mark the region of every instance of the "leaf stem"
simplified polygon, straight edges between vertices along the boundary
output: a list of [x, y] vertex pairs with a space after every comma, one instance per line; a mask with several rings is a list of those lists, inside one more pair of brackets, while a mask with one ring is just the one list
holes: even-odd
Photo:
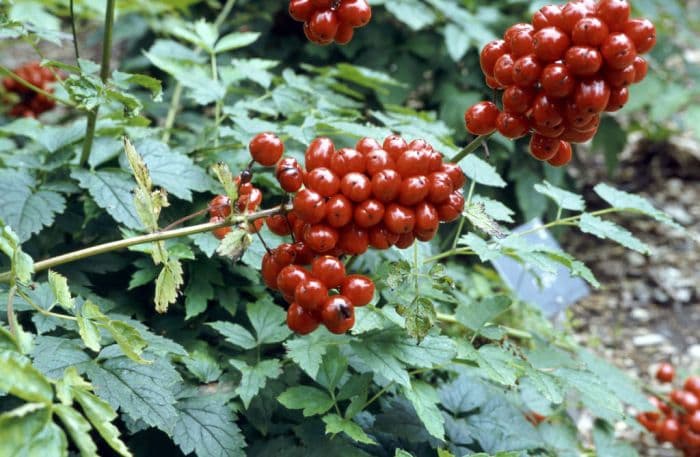
[[35, 92], [64, 105], [75, 108], [76, 106], [72, 101], [63, 99], [53, 94], [38, 87], [23, 79], [9, 69], [2, 65], [0, 65], [0, 73], [3, 73], [21, 85]]
[[450, 160], [451, 162], [456, 163], [460, 161], [469, 154], [473, 152], [487, 140], [492, 134], [484, 135], [477, 137], [461, 150], [453, 157]]
[[[107, 0], [103, 38], [100, 76], [103, 83], [107, 81], [109, 76], [112, 47], [113, 30], [116, 0]], [[87, 162], [90, 155], [95, 135], [99, 105], [88, 113], [88, 119], [85, 138], [84, 139], [82, 152], [80, 158], [79, 164], [82, 168]]]
[[[526, 331], [498, 324], [486, 323], [485, 326], [493, 325], [497, 325], [506, 332], [506, 334], [512, 337], [522, 339], [532, 339], [533, 335]], [[452, 324], [456, 324], [464, 326], [460, 321], [458, 321], [454, 315], [443, 313], [438, 312], [436, 315], [438, 320], [442, 322]]]
[[[455, 249], [457, 245], [460, 236], [464, 227], [466, 221], [466, 217], [462, 214], [454, 236], [452, 244], [451, 249]], [[469, 208], [473, 195], [475, 189], [476, 181], [472, 180], [469, 188], [467, 198], [465, 202], [465, 208]]]
[[[215, 223], [206, 223], [165, 231], [131, 237], [102, 244], [71, 252], [34, 263], [34, 274], [61, 265], [81, 260], [98, 255], [138, 245], [178, 238], [205, 232], [210, 232], [218, 228], [235, 225], [247, 221], [259, 219], [280, 212], [283, 208], [279, 206], [252, 213], [246, 216], [238, 215], [224, 221]], [[0, 283], [11, 281], [12, 275], [10, 271], [0, 274]]]
[[25, 293], [18, 289], [17, 294], [24, 300], [28, 303], [38, 312], [43, 315], [56, 318], [74, 321], [77, 321], [77, 317], [52, 312], [44, 309], [37, 304]]
[[74, 5], [74, 0], [70, 0], [69, 5], [70, 13], [71, 31], [72, 29], [73, 45], [76, 59], [76, 63], [80, 58], [80, 56], [78, 44], [76, 26], [75, 20]]
[[14, 301], [14, 298], [17, 288], [14, 284], [10, 289], [8, 293], [7, 305], [6, 310], [7, 314], [7, 318], [10, 332], [13, 336], [17, 337], [17, 332], [15, 320], [14, 309], [13, 305]]

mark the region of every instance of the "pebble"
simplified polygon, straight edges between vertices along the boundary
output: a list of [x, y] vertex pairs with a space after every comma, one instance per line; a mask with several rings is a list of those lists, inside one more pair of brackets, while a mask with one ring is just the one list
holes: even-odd
[[662, 335], [655, 333], [649, 333], [651, 334], [640, 335], [633, 338], [633, 342], [634, 346], [639, 347], [650, 346], [655, 345], [659, 345], [666, 342], [666, 338]]
[[651, 317], [649, 311], [643, 308], [634, 308], [631, 313], [631, 317], [635, 320], [643, 322], [647, 322], [649, 321]]
[[691, 346], [690, 346], [687, 351], [689, 357], [690, 357], [696, 360], [700, 360], [700, 344], [695, 344]]

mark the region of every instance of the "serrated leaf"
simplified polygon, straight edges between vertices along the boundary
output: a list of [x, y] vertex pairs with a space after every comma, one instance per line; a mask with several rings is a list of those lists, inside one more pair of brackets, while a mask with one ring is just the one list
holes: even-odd
[[506, 183], [491, 164], [481, 159], [474, 154], [469, 154], [459, 162], [459, 164], [467, 177], [480, 184], [493, 187], [505, 187]]
[[118, 222], [132, 229], [141, 229], [141, 223], [135, 209], [131, 192], [133, 188], [133, 182], [126, 173], [120, 170], [102, 171], [76, 170], [70, 174], [74, 179], [78, 180], [80, 187], [87, 190], [98, 205], [105, 210]]
[[469, 48], [469, 39], [464, 34], [462, 29], [454, 24], [450, 23], [444, 27], [444, 39], [446, 48], [453, 61], [458, 62], [463, 58]]
[[436, 312], [432, 302], [427, 297], [416, 297], [414, 301], [409, 305], [405, 307], [401, 306], [396, 308], [399, 314], [405, 318], [406, 328], [407, 333], [419, 341], [426, 336], [432, 327], [434, 322], [437, 318]]
[[623, 209], [640, 212], [653, 218], [658, 221], [675, 228], [682, 229], [680, 225], [675, 222], [672, 218], [656, 208], [644, 198], [614, 188], [604, 183], [600, 183], [594, 187], [594, 191], [605, 201], [615, 208]]
[[344, 339], [340, 336], [331, 335], [321, 330], [309, 335], [285, 341], [284, 345], [287, 350], [287, 356], [291, 359], [314, 380], [316, 377], [323, 358], [329, 347], [334, 341]]
[[174, 407], [175, 399], [170, 387], [181, 379], [176, 370], [165, 359], [158, 358], [150, 365], [137, 364], [125, 356], [106, 359], [101, 364], [95, 363], [87, 365], [86, 371], [93, 384], [98, 395], [106, 400], [115, 410], [120, 409], [135, 420], [141, 420], [150, 425], [156, 427], [170, 434], [177, 418], [177, 412]]
[[128, 138], [124, 137], [123, 142], [125, 153], [129, 164], [138, 186], [142, 189], [144, 193], [149, 194], [151, 191], [153, 186], [148, 167], [141, 156], [134, 147]]
[[351, 420], [344, 419], [336, 414], [329, 414], [321, 418], [326, 425], [326, 433], [334, 435], [341, 432], [358, 442], [368, 444], [376, 444], [376, 442], [367, 435], [361, 427]]
[[483, 204], [485, 213], [493, 219], [498, 221], [511, 223], [514, 222], [512, 216], [516, 213], [499, 201], [480, 195], [473, 195], [472, 200], [474, 202]]
[[240, 259], [252, 242], [252, 238], [247, 229], [239, 227], [235, 227], [221, 242], [216, 251], [218, 255], [230, 259], [235, 262]]
[[74, 306], [74, 302], [67, 284], [67, 278], [51, 270], [48, 271], [48, 280], [52, 291], [58, 303], [65, 309], [69, 311], [73, 310]]
[[67, 457], [67, 440], [62, 430], [51, 421], [51, 410], [44, 405], [33, 403], [28, 403], [0, 415], [0, 455], [7, 456], [52, 457]]
[[0, 219], [0, 250], [9, 257], [15, 277], [24, 283], [30, 282], [34, 267], [33, 260], [29, 255], [22, 251], [20, 244], [20, 239], [16, 233]]
[[223, 162], [219, 162], [212, 167], [213, 172], [224, 189], [231, 202], [237, 201], [238, 195], [238, 191], [237, 187], [234, 182], [234, 177], [229, 168], [227, 164]]
[[149, 364], [153, 361], [143, 359], [141, 356], [143, 349], [147, 346], [147, 342], [143, 338], [138, 330], [126, 323], [118, 320], [111, 320], [104, 326], [114, 339], [120, 348], [128, 358], [140, 364]]
[[155, 301], [156, 307], [156, 311], [160, 313], [165, 313], [169, 305], [175, 302], [179, 294], [179, 290], [184, 281], [183, 276], [183, 272], [181, 264], [177, 258], [172, 258], [167, 260], [160, 272], [156, 281]]
[[235, 420], [235, 416], [220, 395], [209, 395], [202, 393], [201, 395], [191, 396], [179, 400], [176, 407], [179, 413], [173, 433], [173, 440], [186, 455], [195, 452], [198, 457], [244, 457], [245, 440]]
[[552, 373], [558, 377], [568, 386], [577, 390], [580, 394], [581, 400], [585, 407], [589, 409], [593, 415], [612, 421], [616, 421], [622, 419], [623, 415], [623, 407], [616, 395], [611, 392], [596, 376], [589, 372], [567, 368], [558, 368]]
[[54, 379], [59, 379], [64, 375], [64, 371], [68, 368], [73, 367], [82, 372], [88, 363], [92, 360], [90, 356], [83, 351], [83, 347], [79, 339], [68, 339], [42, 335], [36, 338], [36, 346], [33, 354], [34, 366], [48, 377]]
[[223, 336], [228, 342], [244, 349], [252, 349], [258, 345], [256, 339], [250, 332], [240, 325], [228, 322], [219, 321], [208, 324]]
[[582, 197], [579, 195], [552, 185], [547, 181], [543, 181], [543, 184], [535, 184], [534, 189], [539, 193], [545, 195], [554, 201], [559, 208], [575, 211], [583, 211], [585, 208], [585, 203]]
[[486, 241], [475, 234], [471, 232], [460, 238], [458, 244], [466, 246], [473, 250], [475, 254], [477, 254], [482, 262], [488, 262], [497, 259], [502, 255], [500, 251], [490, 246]]
[[4, 351], [0, 353], [0, 390], [29, 402], [36, 402], [40, 403], [51, 404], [53, 397], [53, 390], [51, 384], [37, 369], [33, 367], [29, 359], [15, 352]]
[[132, 457], [131, 453], [121, 439], [119, 431], [111, 422], [117, 418], [116, 412], [112, 409], [108, 403], [95, 395], [83, 389], [79, 389], [74, 391], [75, 400], [80, 404], [85, 415], [98, 433], [113, 450], [123, 457]]
[[264, 360], [252, 366], [240, 360], [235, 359], [231, 359], [230, 363], [242, 374], [240, 383], [236, 390], [237, 395], [239, 395], [247, 409], [251, 401], [266, 384], [268, 379], [275, 379], [282, 373], [280, 361], [275, 359]]
[[99, 352], [101, 348], [100, 335], [100, 331], [97, 325], [94, 324], [91, 320], [81, 316], [77, 316], [78, 331], [81, 338], [86, 347], [96, 352]]
[[503, 295], [494, 295], [485, 298], [478, 302], [462, 303], [458, 306], [456, 314], [457, 320], [468, 328], [476, 332], [480, 331], [487, 323], [501, 314], [510, 307], [511, 303], [510, 297]]
[[255, 332], [258, 344], [265, 344], [278, 343], [284, 340], [292, 333], [286, 324], [286, 312], [278, 306], [267, 296], [246, 305], [247, 314]]
[[430, 435], [440, 440], [444, 440], [445, 436], [444, 423], [444, 419], [438, 406], [440, 402], [437, 392], [434, 388], [425, 382], [415, 380], [411, 382], [411, 387], [403, 389], [405, 397], [411, 402], [418, 416], [425, 426]]
[[63, 212], [65, 208], [65, 198], [56, 192], [47, 190], [34, 190], [36, 182], [27, 172], [7, 169], [0, 170], [0, 218], [15, 231], [21, 243], [28, 240], [32, 235], [39, 232], [43, 227], [51, 225], [54, 220], [54, 216]]
[[500, 226], [496, 221], [487, 214], [483, 203], [473, 201], [464, 209], [464, 214], [474, 227], [486, 234], [494, 238], [504, 238], [508, 232]]
[[612, 240], [628, 248], [644, 254], [651, 254], [650, 248], [643, 242], [637, 238], [624, 228], [610, 221], [602, 219], [589, 213], [584, 213], [579, 220], [579, 227], [583, 232], [595, 235], [599, 238]]
[[220, 38], [214, 48], [214, 53], [220, 53], [236, 49], [250, 45], [257, 40], [260, 35], [258, 32], [234, 32]]
[[64, 405], [54, 405], [54, 411], [61, 420], [65, 428], [68, 432], [73, 442], [79, 450], [81, 456], [86, 457], [97, 455], [97, 447], [90, 435], [91, 425], [83, 416], [71, 407]]
[[329, 410], [334, 404], [333, 399], [325, 392], [317, 388], [309, 386], [296, 386], [289, 388], [278, 396], [278, 401], [288, 409], [302, 409], [305, 417], [322, 414]]

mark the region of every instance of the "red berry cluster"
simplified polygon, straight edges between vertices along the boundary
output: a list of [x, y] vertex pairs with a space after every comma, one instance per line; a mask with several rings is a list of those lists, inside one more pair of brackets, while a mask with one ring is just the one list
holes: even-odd
[[[55, 101], [42, 94], [37, 93], [13, 79], [9, 77], [5, 77], [2, 82], [7, 92], [15, 93], [21, 99], [9, 111], [9, 116], [20, 117], [35, 117], [51, 109], [55, 106]], [[31, 62], [22, 66], [14, 71], [17, 76], [35, 86], [48, 92], [53, 92], [52, 84], [56, 81], [54, 75], [48, 68], [40, 66], [39, 62]]]
[[630, 6], [627, 0], [574, 0], [563, 6], [551, 5], [541, 8], [534, 16], [531, 24], [523, 23], [513, 25], [506, 31], [502, 40], [492, 41], [483, 48], [479, 59], [489, 87], [502, 91], [502, 112], [493, 102], [481, 102], [468, 109], [465, 114], [466, 127], [474, 135], [487, 135], [497, 130], [506, 137], [513, 139], [532, 133], [530, 147], [532, 155], [539, 160], [545, 160], [555, 166], [562, 166], [571, 160], [571, 143], [585, 142], [593, 138], [598, 129], [601, 113], [617, 111], [625, 105], [629, 96], [628, 86], [644, 80], [648, 69], [646, 60], [638, 55], [651, 51], [656, 42], [655, 26], [648, 19], [630, 19]]
[[[341, 256], [363, 254], [370, 246], [376, 249], [407, 248], [416, 240], [428, 241], [436, 235], [439, 223], [453, 221], [462, 213], [465, 201], [462, 192], [466, 179], [458, 165], [443, 162], [442, 155], [423, 139], [407, 143], [401, 136], [391, 135], [381, 144], [371, 138], [362, 138], [354, 148], [337, 149], [329, 138], [321, 137], [314, 140], [306, 150], [304, 168], [292, 157], [283, 157], [284, 146], [279, 138], [269, 132], [255, 136], [249, 147], [253, 161], [265, 166], [275, 166], [275, 175], [283, 191], [294, 194], [292, 208], [267, 217], [265, 222], [273, 233], [282, 236], [292, 235], [292, 243], [284, 243], [266, 253], [262, 260], [262, 277], [267, 287], [279, 291], [289, 304], [287, 322], [290, 329], [301, 334], [308, 334], [323, 323], [330, 332], [344, 333], [354, 326], [354, 308], [368, 304], [374, 296], [375, 286], [371, 279], [365, 276], [346, 273]], [[250, 172], [246, 171], [238, 178], [239, 192], [238, 211], [257, 209], [263, 195], [250, 184]], [[216, 196], [210, 204], [209, 211], [213, 221], [218, 221], [231, 215], [231, 203], [226, 196]], [[222, 238], [231, 229], [227, 227], [217, 230], [217, 237]]]
[[372, 17], [371, 8], [366, 0], [290, 0], [289, 7], [289, 12], [292, 18], [304, 23], [303, 29], [306, 36], [311, 42], [322, 45], [326, 45], [335, 42], [342, 45], [350, 42], [354, 33], [354, 29], [367, 25]]
[[[636, 418], [648, 431], [652, 432], [660, 443], [668, 442], [681, 451], [685, 457], [700, 457], [700, 377], [692, 376], [686, 379], [682, 389], [671, 391], [668, 402], [652, 396], [649, 401], [658, 409], [654, 411], [640, 413]], [[656, 378], [663, 383], [672, 383], [675, 373], [672, 365], [665, 363], [657, 369]]]

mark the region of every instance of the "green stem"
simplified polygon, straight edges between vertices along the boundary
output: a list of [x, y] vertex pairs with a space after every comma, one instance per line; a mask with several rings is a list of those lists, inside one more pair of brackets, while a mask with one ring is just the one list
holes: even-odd
[[27, 81], [23, 79], [10, 70], [4, 66], [0, 64], [0, 72], [6, 75], [23, 86], [35, 92], [64, 105], [72, 107], [77, 107], [72, 101], [63, 99], [34, 85]]
[[[455, 249], [457, 245], [460, 236], [464, 227], [466, 220], [466, 216], [462, 215], [459, 222], [458, 226], [454, 235], [452, 244], [451, 249]], [[469, 208], [473, 195], [475, 188], [476, 182], [472, 180], [469, 188], [467, 198], [465, 202], [465, 208]]]
[[420, 266], [418, 262], [418, 243], [414, 243], [413, 250], [413, 261], [414, 279], [415, 287], [414, 291], [416, 299], [420, 295], [419, 282], [418, 275]]
[[[100, 76], [103, 83], [106, 83], [109, 77], [111, 56], [115, 7], [116, 0], [107, 0], [102, 48], [102, 54]], [[87, 163], [90, 155], [95, 135], [99, 106], [98, 106], [88, 113], [88, 119], [85, 137], [79, 163], [81, 167]]]
[[[176, 116], [180, 106], [183, 89], [182, 83], [177, 82], [172, 97], [170, 105], [164, 126], [164, 130], [162, 138], [162, 141], [167, 143], [171, 136], [171, 132], [174, 125]], [[222, 25], [226, 18], [230, 13], [235, 4], [235, 0], [228, 0], [215, 20], [214, 25], [217, 29]], [[197, 47], [196, 52], [198, 53], [202, 50]]]
[[14, 296], [16, 292], [17, 288], [14, 284], [10, 289], [8, 293], [7, 305], [6, 309], [9, 328], [11, 334], [16, 337], [17, 333], [14, 311], [13, 305], [14, 301]]
[[19, 290], [18, 289], [17, 294], [33, 307], [36, 311], [43, 315], [56, 318], [75, 321], [78, 319], [76, 317], [57, 313], [52, 312], [44, 309], [34, 302], [28, 295]]
[[[210, 232], [218, 228], [235, 225], [245, 222], [263, 218], [281, 211], [283, 207], [275, 207], [249, 214], [247, 216], [237, 215], [221, 222], [213, 223], [205, 223], [177, 229], [136, 236], [89, 247], [34, 263], [34, 274], [54, 267], [81, 260], [98, 255], [138, 245], [178, 238], [206, 232]], [[10, 271], [0, 274], [0, 283], [10, 281], [13, 276]]]
[[473, 152], [485, 141], [492, 135], [490, 134], [486, 135], [483, 135], [476, 138], [456, 154], [450, 161], [456, 163], [460, 161], [469, 154]]
[[[212, 75], [213, 82], [218, 82], [218, 71], [217, 66], [216, 55], [213, 51], [210, 55], [210, 59]], [[222, 100], [218, 99], [215, 104], [215, 125], [218, 127], [221, 121], [220, 121], [222, 105]], [[219, 141], [218, 129], [214, 139], [214, 147], [218, 147]]]
[[70, 0], [69, 5], [70, 13], [70, 17], [71, 27], [73, 39], [73, 45], [76, 59], [76, 63], [80, 58], [78, 43], [75, 19], [74, 6], [74, 0]]
[[[532, 339], [533, 335], [526, 331], [502, 325], [498, 326], [505, 331], [507, 335], [515, 338], [524, 339]], [[437, 313], [437, 319], [440, 321], [445, 323], [463, 325], [462, 323], [458, 321], [454, 315], [447, 314], [443, 313]], [[496, 324], [488, 323], [484, 325], [494, 325]]]

